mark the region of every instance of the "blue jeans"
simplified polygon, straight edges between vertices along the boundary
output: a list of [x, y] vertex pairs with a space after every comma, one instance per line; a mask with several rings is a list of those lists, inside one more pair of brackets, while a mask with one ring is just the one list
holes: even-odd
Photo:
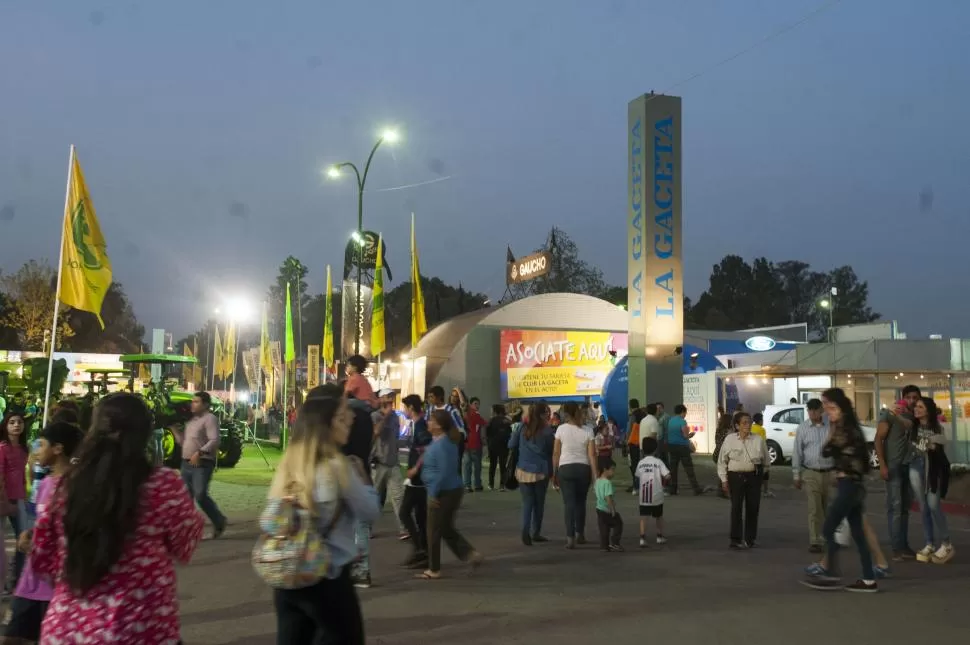
[[548, 478], [532, 483], [519, 483], [519, 488], [522, 499], [522, 533], [534, 537], [540, 535], [543, 521], [545, 501], [548, 489]]
[[897, 553], [909, 550], [908, 535], [909, 511], [912, 501], [912, 493], [909, 474], [909, 465], [889, 466], [889, 478], [886, 484], [886, 498], [889, 534], [893, 552]]
[[940, 498], [939, 491], [930, 493], [925, 481], [925, 457], [919, 456], [910, 463], [909, 476], [915, 501], [919, 504], [926, 545], [937, 546], [936, 538], [942, 543], [948, 543], [950, 539], [946, 517], [940, 506]]
[[217, 531], [224, 530], [227, 520], [209, 494], [209, 486], [215, 466], [214, 460], [202, 459], [199, 466], [192, 466], [188, 460], [183, 460], [181, 468], [181, 476], [190, 494], [204, 513], [210, 520]]
[[[482, 464], [483, 452], [480, 447], [479, 449], [466, 449], [463, 456], [463, 481], [466, 489], [473, 488], [480, 491], [483, 488], [482, 483]], [[473, 472], [474, 474], [474, 487], [473, 484]]]
[[589, 489], [591, 484], [592, 472], [588, 464], [575, 463], [561, 466], [558, 471], [558, 477], [564, 505], [564, 516], [567, 538], [572, 538], [585, 535], [586, 506]]
[[847, 520], [853, 540], [859, 552], [862, 566], [862, 579], [871, 581], [875, 579], [870, 551], [866, 540], [863, 524], [865, 489], [861, 482], [857, 482], [847, 478], [839, 478], [837, 482], [836, 496], [829, 508], [823, 528], [823, 535], [827, 543], [829, 569], [833, 572], [837, 571], [836, 561], [839, 549], [835, 536], [836, 531], [843, 520]]
[[369, 524], [358, 522], [355, 525], [355, 542], [358, 552], [358, 557], [352, 562], [351, 569], [351, 577], [355, 580], [368, 577], [370, 573], [369, 550], [369, 543], [371, 528]]

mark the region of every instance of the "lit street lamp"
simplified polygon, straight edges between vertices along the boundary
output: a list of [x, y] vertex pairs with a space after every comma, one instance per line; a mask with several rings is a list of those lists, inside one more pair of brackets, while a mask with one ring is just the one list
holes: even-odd
[[832, 387], [837, 387], [837, 337], [834, 330], [834, 311], [836, 304], [836, 298], [838, 294], [838, 288], [833, 286], [830, 291], [830, 295], [822, 298], [818, 302], [818, 306], [828, 311], [829, 317], [829, 322], [827, 340], [832, 344], [833, 364], [833, 372]]
[[358, 194], [358, 220], [354, 240], [358, 243], [359, 251], [357, 266], [357, 279], [355, 313], [355, 329], [354, 354], [360, 354], [361, 331], [359, 321], [361, 313], [361, 267], [363, 255], [363, 198], [366, 181], [372, 160], [378, 148], [385, 142], [393, 144], [399, 140], [399, 133], [394, 130], [385, 130], [378, 139], [371, 150], [364, 167], [363, 175], [353, 162], [343, 162], [330, 167], [327, 172], [328, 177], [335, 179], [340, 177], [342, 168], [349, 168], [353, 170], [357, 180]]

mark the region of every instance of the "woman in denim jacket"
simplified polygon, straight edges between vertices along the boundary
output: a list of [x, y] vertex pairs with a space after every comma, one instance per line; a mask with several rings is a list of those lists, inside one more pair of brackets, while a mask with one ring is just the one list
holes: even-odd
[[552, 461], [554, 442], [554, 434], [550, 426], [551, 410], [544, 402], [531, 405], [526, 423], [517, 425], [508, 445], [518, 456], [515, 473], [522, 499], [522, 520], [521, 533], [523, 544], [530, 546], [535, 542], [544, 542], [548, 541], [541, 533], [545, 500], [552, 471]]

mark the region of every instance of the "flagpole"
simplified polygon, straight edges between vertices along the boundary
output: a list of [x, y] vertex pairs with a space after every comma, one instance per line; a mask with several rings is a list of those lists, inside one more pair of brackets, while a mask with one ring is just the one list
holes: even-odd
[[[49, 401], [51, 392], [53, 364], [54, 360], [53, 356], [56, 343], [57, 324], [59, 313], [60, 292], [61, 290], [65, 243], [65, 228], [62, 220], [62, 233], [59, 254], [58, 268], [55, 292], [53, 316], [49, 350], [49, 358], [44, 401], [42, 427], [46, 426], [49, 414]], [[65, 193], [64, 217], [65, 219], [70, 199], [70, 192], [75, 153], [75, 147], [72, 143], [70, 149], [66, 188]]]

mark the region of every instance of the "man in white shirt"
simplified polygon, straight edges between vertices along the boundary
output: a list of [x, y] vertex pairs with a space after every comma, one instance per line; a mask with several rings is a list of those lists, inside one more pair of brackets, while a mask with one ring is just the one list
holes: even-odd
[[822, 404], [819, 399], [812, 399], [807, 402], [808, 418], [800, 424], [796, 430], [792, 460], [793, 483], [795, 488], [800, 490], [804, 487], [808, 503], [809, 550], [813, 553], [822, 553], [825, 541], [822, 535], [822, 528], [828, 503], [832, 497], [834, 481], [833, 463], [831, 458], [823, 457], [822, 453], [829, 431], [827, 416], [823, 414]]
[[646, 411], [647, 415], [640, 423], [640, 441], [648, 437], [658, 438], [661, 429], [658, 417], [658, 406], [654, 403], [646, 405]]

